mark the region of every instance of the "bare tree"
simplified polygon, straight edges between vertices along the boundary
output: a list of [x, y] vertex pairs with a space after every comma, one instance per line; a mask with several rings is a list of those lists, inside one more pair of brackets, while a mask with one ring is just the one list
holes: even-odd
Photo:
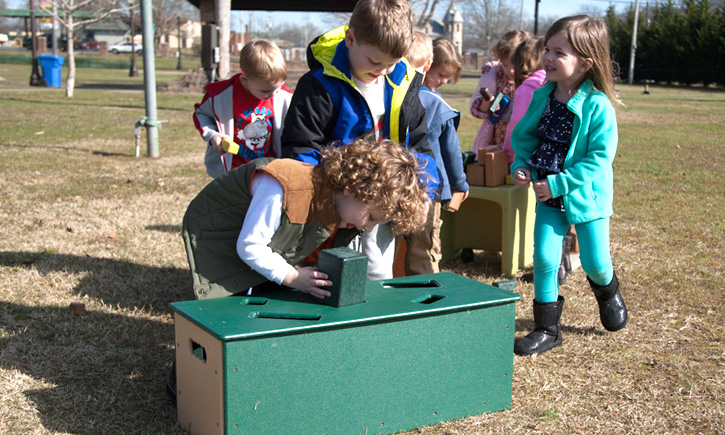
[[520, 0], [458, 0], [464, 12], [466, 34], [465, 45], [489, 51], [503, 34], [509, 31], [518, 29], [520, 22]]
[[[68, 49], [68, 74], [66, 84], [66, 97], [72, 98], [74, 93], [76, 68], [75, 63], [74, 42], [74, 34], [76, 30], [94, 22], [102, 20], [112, 15], [124, 12], [128, 9], [121, 6], [118, 1], [108, 0], [101, 2], [94, 0], [52, 0], [56, 7], [47, 11], [58, 20], [61, 26], [65, 28], [67, 33]], [[88, 15], [76, 20], [74, 14], [83, 11], [88, 12]], [[93, 10], [89, 10], [92, 6]]]
[[184, 18], [198, 16], [198, 12], [187, 0], [153, 0], [152, 17], [155, 27], [154, 40], [154, 46], [158, 48], [161, 36], [172, 32], [177, 27], [177, 17]]
[[415, 15], [418, 18], [415, 21], [415, 26], [419, 28], [423, 27], [433, 16], [435, 14], [435, 10], [438, 4], [438, 0], [411, 0], [410, 3]]

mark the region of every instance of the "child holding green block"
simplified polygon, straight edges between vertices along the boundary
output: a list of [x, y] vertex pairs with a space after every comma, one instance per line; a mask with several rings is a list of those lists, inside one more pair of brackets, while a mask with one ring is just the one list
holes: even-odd
[[391, 227], [395, 234], [409, 234], [419, 229], [424, 222], [428, 205], [426, 188], [418, 161], [412, 153], [391, 140], [376, 142], [372, 136], [364, 136], [346, 146], [328, 147], [321, 150], [321, 163], [314, 165], [290, 159], [256, 159], [219, 177], [204, 188], [188, 207], [183, 224], [183, 234], [197, 298], [210, 298], [226, 296], [241, 292], [259, 291], [269, 283], [294, 288], [320, 298], [331, 296], [325, 287], [332, 285], [327, 276], [315, 268], [316, 254], [321, 248], [346, 246], [359, 232], [371, 232], [378, 223], [394, 222]]

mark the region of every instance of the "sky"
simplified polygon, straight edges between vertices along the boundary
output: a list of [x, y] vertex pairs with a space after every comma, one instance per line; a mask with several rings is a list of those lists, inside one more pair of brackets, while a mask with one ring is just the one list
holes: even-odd
[[[593, 10], [606, 11], [610, 4], [616, 6], [617, 12], [624, 12], [630, 4], [634, 4], [635, 0], [539, 0], [539, 17], [560, 17], [577, 14], [583, 11]], [[308, 22], [314, 24], [318, 27], [325, 27], [326, 14], [305, 12], [275, 12], [255, 11], [254, 16], [257, 29], [269, 24], [273, 25], [281, 23], [304, 24]], [[535, 0], [524, 0], [524, 19], [530, 21], [534, 19]], [[450, 4], [450, 0], [441, 0], [437, 8], [436, 17], [440, 20]], [[239, 29], [240, 17], [240, 12], [234, 12], [231, 18], [232, 30]], [[241, 19], [247, 26], [250, 21], [250, 12], [246, 11], [241, 14]], [[520, 11], [520, 2], [513, 0], [510, 0], [517, 5], [517, 11]], [[640, 8], [644, 7], [646, 0], [640, 0]]]

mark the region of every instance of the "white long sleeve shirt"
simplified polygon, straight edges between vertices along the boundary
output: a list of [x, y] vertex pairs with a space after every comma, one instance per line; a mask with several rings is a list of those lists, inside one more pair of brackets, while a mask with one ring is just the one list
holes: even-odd
[[276, 253], [268, 246], [280, 225], [282, 212], [283, 196], [283, 189], [280, 183], [272, 176], [258, 171], [254, 176], [251, 184], [252, 198], [237, 241], [236, 248], [239, 257], [254, 270], [271, 281], [281, 284], [286, 275], [295, 269], [282, 256]]

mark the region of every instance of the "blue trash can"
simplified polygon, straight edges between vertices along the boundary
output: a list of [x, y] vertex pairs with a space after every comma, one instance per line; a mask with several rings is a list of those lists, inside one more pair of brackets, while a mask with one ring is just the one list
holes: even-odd
[[42, 69], [42, 75], [46, 82], [46, 87], [54, 87], [58, 88], [61, 87], [61, 75], [64, 59], [62, 56], [49, 54], [42, 54], [38, 56], [39, 63]]

